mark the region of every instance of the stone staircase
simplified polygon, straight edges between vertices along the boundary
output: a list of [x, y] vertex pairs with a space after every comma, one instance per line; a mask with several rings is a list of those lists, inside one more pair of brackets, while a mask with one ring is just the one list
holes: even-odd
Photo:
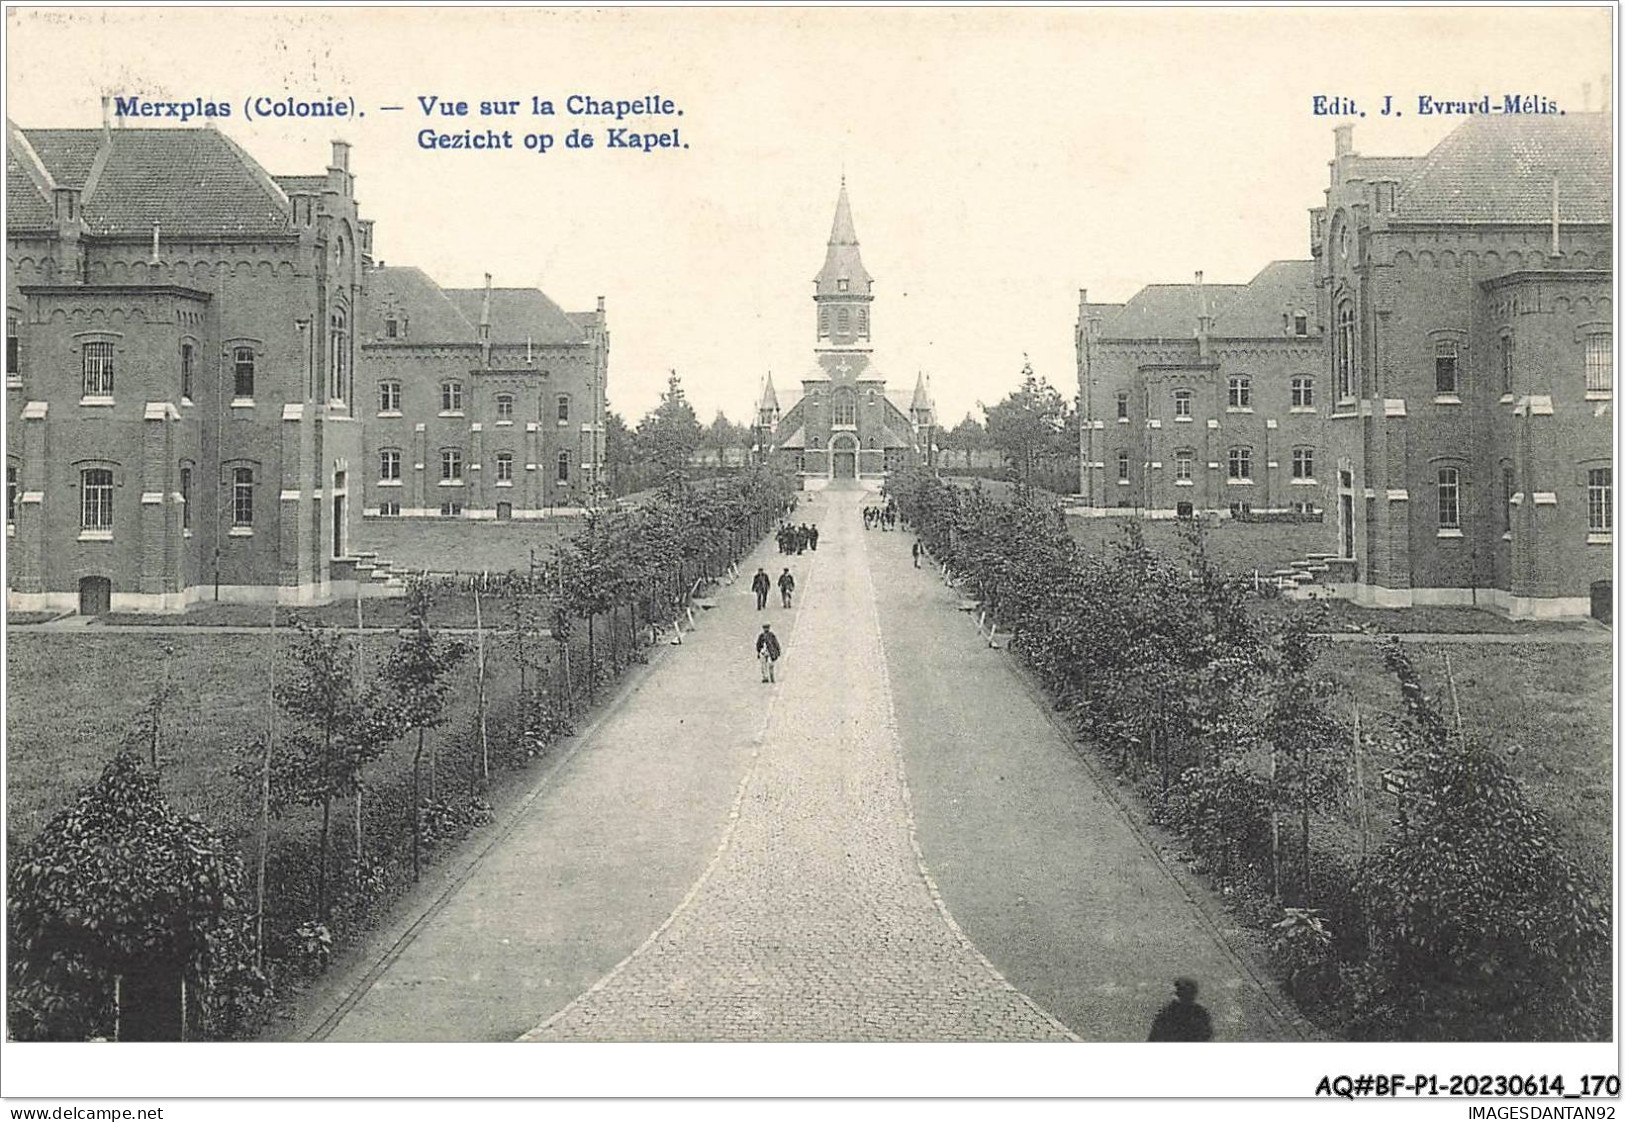
[[349, 557], [331, 559], [330, 574], [333, 582], [355, 582], [359, 595], [363, 598], [385, 598], [404, 596], [406, 587], [405, 575], [394, 572], [389, 561], [380, 559], [375, 552], [363, 551]]
[[1288, 599], [1306, 599], [1334, 597], [1341, 594], [1341, 587], [1354, 583], [1357, 573], [1357, 562], [1351, 558], [1341, 558], [1331, 554], [1313, 553], [1294, 561], [1287, 567], [1275, 570], [1263, 577], [1276, 585]]

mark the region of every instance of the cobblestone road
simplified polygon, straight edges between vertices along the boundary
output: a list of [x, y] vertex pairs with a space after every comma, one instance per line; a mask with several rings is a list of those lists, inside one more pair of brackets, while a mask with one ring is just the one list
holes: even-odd
[[766, 721], [757, 755], [740, 785], [728, 830], [707, 871], [663, 926], [607, 976], [522, 1039], [553, 1041], [610, 1040], [888, 1041], [895, 1040], [1066, 1040], [1072, 1034], [1007, 983], [954, 925], [919, 859], [864, 538], [855, 495], [830, 494], [818, 553], [808, 553], [793, 624], [772, 613], [786, 646], [777, 685], [759, 685]]

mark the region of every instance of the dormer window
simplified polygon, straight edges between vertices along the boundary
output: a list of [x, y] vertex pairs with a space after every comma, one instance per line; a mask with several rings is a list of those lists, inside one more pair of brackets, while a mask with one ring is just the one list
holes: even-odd
[[1298, 337], [1304, 337], [1309, 334], [1307, 313], [1302, 310], [1297, 310], [1293, 316], [1293, 334]]
[[849, 279], [845, 277], [842, 277], [837, 280], [837, 292], [845, 293], [849, 291]]

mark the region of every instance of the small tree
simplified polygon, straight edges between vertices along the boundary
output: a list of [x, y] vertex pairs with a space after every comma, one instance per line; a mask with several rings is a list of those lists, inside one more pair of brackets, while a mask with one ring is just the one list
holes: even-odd
[[1040, 465], [1068, 452], [1062, 445], [1070, 406], [1061, 393], [1035, 373], [1029, 361], [1024, 361], [1021, 387], [996, 405], [984, 409], [987, 420], [986, 429], [988, 440], [1001, 450], [1016, 470], [1018, 481], [1025, 486], [1031, 484], [1035, 472]]
[[416, 582], [408, 588], [407, 625], [384, 665], [383, 678], [396, 724], [404, 731], [416, 733], [417, 742], [413, 760], [413, 797], [412, 856], [414, 880], [420, 878], [423, 793], [421, 774], [428, 730], [438, 727], [445, 719], [454, 670], [467, 655], [466, 645], [454, 638], [442, 637], [428, 623], [433, 594], [425, 583]]
[[674, 369], [668, 378], [667, 389], [659, 404], [639, 425], [637, 435], [641, 453], [652, 462], [659, 476], [663, 478], [673, 473], [686, 474], [692, 455], [702, 442], [702, 429], [692, 406], [687, 400], [679, 377]]
[[349, 798], [360, 792], [364, 765], [377, 757], [394, 735], [389, 713], [374, 691], [366, 690], [355, 679], [354, 660], [343, 634], [299, 623], [294, 644], [292, 665], [277, 686], [277, 702], [296, 724], [286, 737], [290, 751], [279, 752], [278, 761], [287, 769], [286, 786], [292, 801], [323, 808], [317, 875], [318, 917], [325, 922], [328, 917], [328, 881], [332, 803], [335, 798]]
[[[82, 1040], [97, 1036], [133, 1039], [183, 1039], [192, 1034], [218, 1038], [242, 1032], [265, 985], [254, 961], [246, 880], [240, 859], [217, 834], [198, 819], [175, 812], [163, 799], [157, 773], [132, 753], [120, 752], [72, 805], [57, 813], [33, 841], [12, 856], [9, 879], [10, 973], [9, 1028], [14, 1038], [25, 1040]], [[148, 1003], [144, 1009], [133, 999], [137, 983]]]

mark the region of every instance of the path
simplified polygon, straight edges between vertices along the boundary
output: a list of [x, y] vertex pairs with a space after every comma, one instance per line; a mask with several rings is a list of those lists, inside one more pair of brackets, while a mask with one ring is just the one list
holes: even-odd
[[[908, 564], [906, 534], [862, 530], [858, 493], [829, 492], [797, 512], [820, 522], [820, 550], [791, 560], [800, 580], [797, 608], [756, 613], [747, 578], [758, 562], [776, 574], [782, 560], [767, 546], [682, 648], [668, 648], [478, 860], [414, 925], [409, 917], [341, 978], [306, 1017], [307, 1037], [355, 1040], [992, 1040], [1141, 1039], [1175, 972], [1196, 972], [1223, 1039], [1291, 1038], [1290, 1017], [1228, 947], [1217, 907], [1166, 867], [1013, 672], [1007, 654], [986, 651], [942, 584]], [[763, 617], [786, 639], [779, 683], [760, 684], [749, 645]]]

